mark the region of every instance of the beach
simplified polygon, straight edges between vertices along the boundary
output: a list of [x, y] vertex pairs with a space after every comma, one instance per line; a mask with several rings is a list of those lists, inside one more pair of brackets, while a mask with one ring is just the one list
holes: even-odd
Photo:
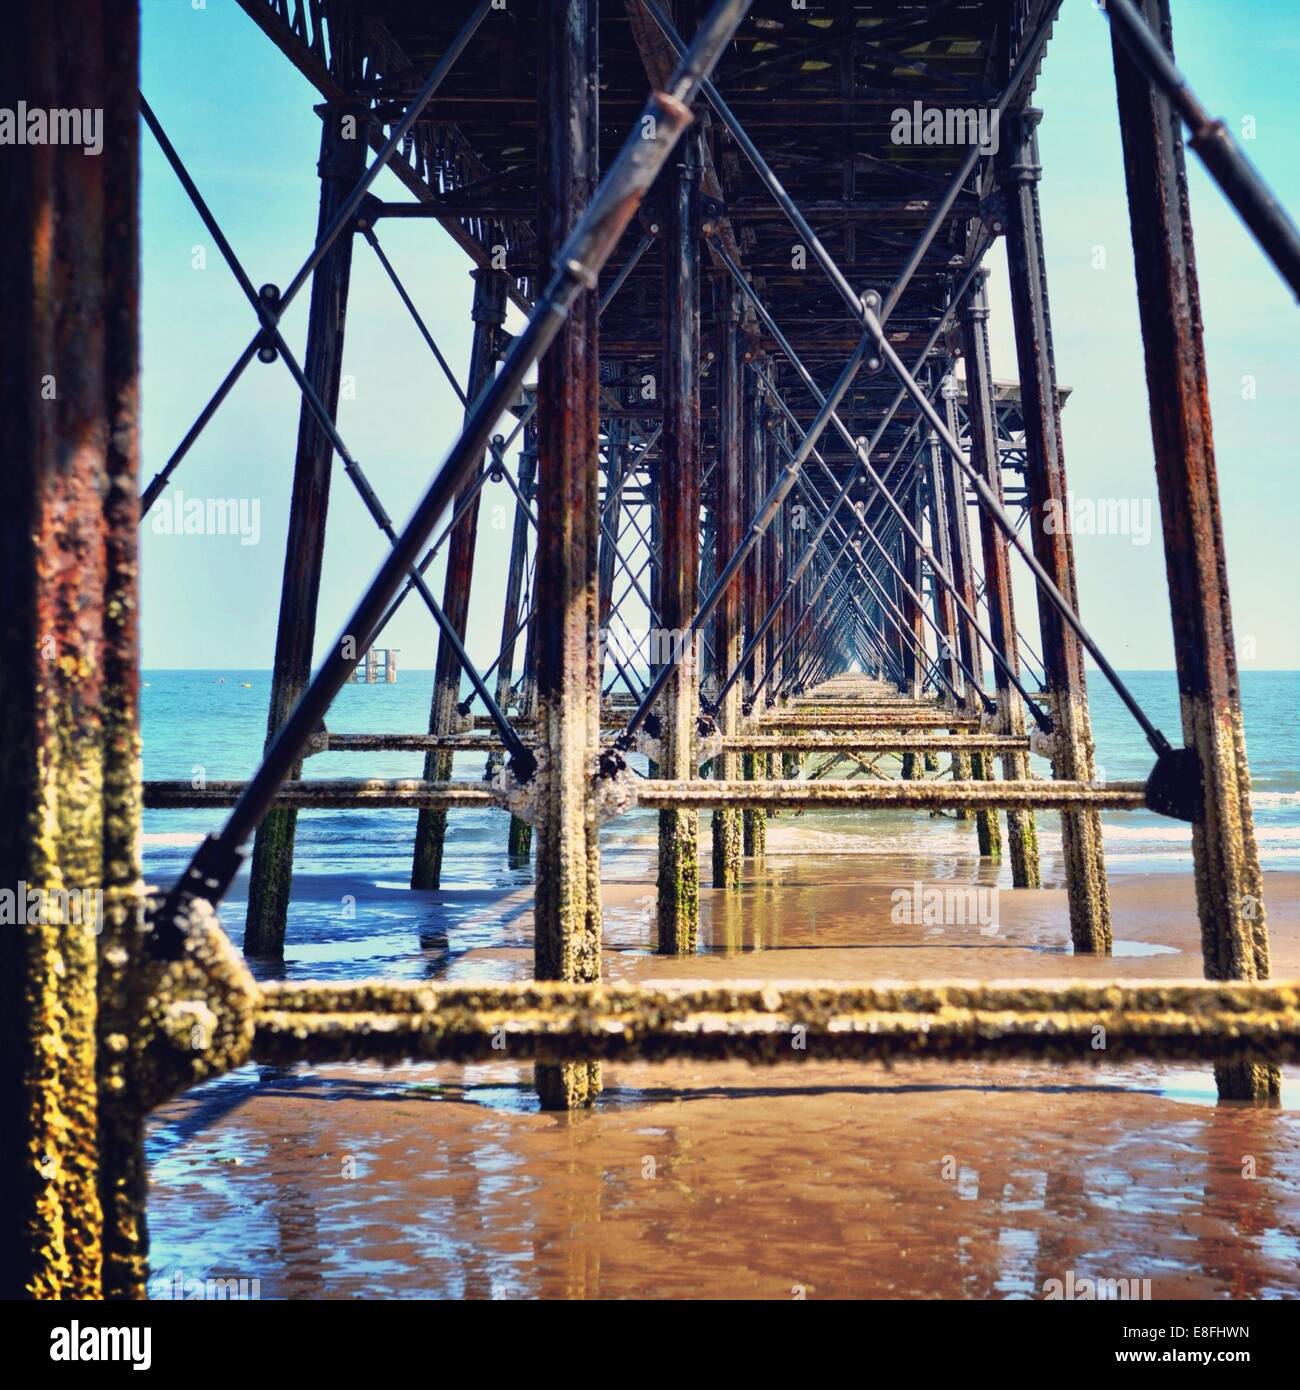
[[[1300, 1283], [1300, 1074], [1286, 1068], [1280, 1108], [1217, 1102], [1211, 1072], [1178, 1065], [829, 1064], [812, 1057], [768, 1069], [721, 1062], [609, 1066], [596, 1108], [567, 1115], [539, 1111], [528, 1065], [243, 1068], [156, 1111], [149, 1136], [154, 1296], [171, 1297], [176, 1276], [256, 1279], [260, 1297], [396, 1297], [1041, 1298], [1068, 1280], [1149, 1280], [1152, 1298], [1296, 1297]], [[652, 954], [653, 886], [643, 878], [603, 887], [606, 980], [1200, 979], [1201, 963], [1192, 884], [1185, 874], [1116, 875], [1111, 885], [1116, 951], [1109, 959], [1072, 956], [1062, 889], [1004, 890], [979, 899], [965, 926], [895, 920], [953, 881], [922, 878], [911, 859], [779, 852], [801, 834], [793, 818], [772, 822], [774, 850], [738, 893], [701, 889], [701, 952], [686, 961]], [[411, 937], [402, 973], [445, 980], [529, 978], [532, 960], [529, 888], [431, 894], [442, 920], [473, 922], [472, 942]], [[1267, 872], [1265, 891], [1276, 979], [1300, 976], [1300, 874]], [[321, 946], [296, 971], [317, 975], [344, 951]], [[327, 901], [340, 882], [301, 887]]]

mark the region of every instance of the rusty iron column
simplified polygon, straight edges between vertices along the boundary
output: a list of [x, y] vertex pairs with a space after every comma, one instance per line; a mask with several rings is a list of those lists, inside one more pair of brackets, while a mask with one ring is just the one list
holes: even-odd
[[[518, 699], [511, 701], [514, 688], [514, 657], [518, 639], [517, 628], [521, 621], [520, 604], [528, 558], [528, 518], [523, 504], [534, 498], [537, 453], [535, 420], [525, 426], [519, 461], [517, 483], [523, 501], [516, 499], [513, 530], [502, 625], [501, 652], [496, 693], [497, 703], [504, 711], [513, 703], [520, 714], [533, 714], [535, 702], [532, 697], [529, 659], [531, 651], [531, 641], [525, 634], [525, 655]], [[508, 859], [513, 863], [527, 860], [531, 849], [531, 824], [512, 813], [508, 835]], [[497, 763], [489, 759], [488, 775], [496, 771]]]
[[[1007, 117], [1003, 146], [1007, 209], [1007, 254], [1025, 430], [1027, 492], [1031, 510], [1029, 525], [1035, 556], [1073, 609], [1079, 611], [1072, 542], [1068, 527], [1067, 490], [1038, 197], [1039, 166], [1036, 127], [1042, 113], [1031, 108]], [[1082, 645], [1049, 602], [1038, 602], [1043, 657], [1054, 723], [1052, 770], [1057, 779], [1091, 781], [1095, 772]], [[1105, 873], [1100, 816], [1094, 808], [1060, 813], [1073, 945], [1077, 953], [1109, 953], [1112, 942], [1110, 903]]]
[[[692, 129], [683, 138], [665, 174], [667, 206], [663, 244], [665, 278], [663, 304], [663, 417], [657, 491], [661, 557], [658, 595], [661, 630], [659, 659], [673, 662], [674, 669], [664, 688], [658, 777], [683, 781], [695, 777], [696, 720], [698, 705], [698, 642], [678, 640], [687, 631], [698, 607], [700, 500], [700, 423], [699, 398], [700, 320], [700, 249], [696, 224], [700, 167], [697, 135]], [[657, 950], [664, 954], [693, 954], [697, 943], [699, 812], [685, 808], [660, 812], [658, 845]]]
[[[755, 367], [756, 345], [747, 339], [743, 356], [743, 467], [743, 522], [756, 515], [768, 489], [765, 452], [766, 436], [762, 418], [763, 408]], [[769, 559], [772, 531], [770, 527], [749, 558], [744, 571], [744, 636], [747, 641], [770, 606], [772, 596], [768, 587]], [[745, 808], [743, 812], [743, 852], [746, 857], [761, 859], [765, 853], [767, 812], [762, 808]], [[769, 755], [765, 752], [747, 752], [742, 759], [743, 775], [748, 780], [765, 780], [769, 774]], [[754, 684], [763, 677], [767, 661], [767, 639], [758, 646], [750, 664], [745, 705], [750, 706]]]
[[[268, 747], [292, 710], [311, 675], [332, 463], [332, 445], [304, 398], [301, 404], [267, 726]], [[248, 956], [282, 957], [292, 876], [297, 813], [292, 809], [271, 809], [255, 835], [243, 947]], [[337, 412], [353, 239], [346, 233], [336, 240], [313, 272], [304, 367], [305, 375], [333, 419]], [[365, 169], [367, 113], [363, 102], [323, 104], [319, 173], [321, 185], [317, 235], [320, 239]], [[290, 775], [301, 777], [301, 762]]]
[[84, 1299], [143, 1296], [148, 1271], [141, 1102], [135, 1072], [143, 1044], [138, 991], [140, 881], [137, 585], [138, 501], [139, 27], [136, 0], [87, 0], [72, 26], [55, 6], [22, 6], [10, 13], [0, 57], [0, 88], [41, 109], [94, 109], [103, 146], [93, 157], [81, 143], [6, 147], [0, 155], [0, 302], [5, 306], [0, 358], [0, 618], [4, 655], [0, 665], [0, 885], [24, 897], [21, 915], [0, 929], [0, 1181], [6, 1211], [0, 1226], [0, 1298]]
[[[785, 573], [782, 577], [782, 588], [803, 551], [807, 539], [806, 510], [801, 504], [794, 504], [792, 495], [782, 508], [783, 550]], [[796, 584], [787, 603], [781, 606], [773, 627], [783, 644], [791, 635], [792, 614], [801, 611], [800, 597], [803, 583], [801, 578]], [[782, 706], [789, 703], [793, 689], [792, 678], [799, 670], [793, 644], [782, 656], [782, 678], [786, 693], [779, 701]], [[781, 776], [786, 779], [801, 776], [805, 764], [805, 755], [801, 752], [782, 752], [781, 757]], [[778, 424], [783, 446], [776, 462], [779, 468], [781, 456], [788, 456], [790, 445], [790, 429], [786, 421], [781, 420]], [[779, 373], [774, 373], [776, 387], [780, 389]]]
[[[470, 409], [492, 379], [502, 351], [508, 277], [504, 271], [475, 269], [472, 308], [473, 334], [466, 397]], [[480, 493], [475, 491], [479, 480], [476, 472], [457, 496], [457, 507], [470, 498], [463, 515], [449, 536], [442, 606], [445, 616], [463, 643], [466, 634], [477, 536]], [[439, 635], [428, 732], [445, 736], [456, 730], [462, 668], [446, 634]], [[446, 807], [420, 810], [417, 822], [410, 887], [433, 890], [439, 888], [448, 814]], [[426, 780], [447, 781], [452, 776], [453, 754], [433, 751], [426, 754], [423, 776]]]
[[[961, 312], [971, 459], [1001, 502], [1002, 482], [987, 324], [989, 311], [986, 288], [989, 271], [980, 270]], [[1019, 666], [1013, 594], [1007, 540], [984, 507], [979, 512], [985, 590], [989, 614], [990, 638], [1010, 668], [1019, 676]], [[1041, 881], [1034, 811], [1007, 809], [1006, 814], [1013, 887], [1041, 887]], [[1008, 736], [1025, 735], [1024, 707], [1001, 666], [993, 663], [999, 710], [997, 733]], [[1027, 780], [1030, 775], [1028, 753], [1013, 751], [1003, 755], [1003, 773], [1005, 780]]]
[[[900, 527], [901, 568], [907, 580], [908, 587], [899, 586], [902, 590], [899, 601], [904, 620], [913, 639], [908, 645], [905, 668], [908, 684], [905, 694], [912, 700], [921, 700], [925, 675], [919, 654], [926, 650], [926, 627], [920, 604], [913, 596], [922, 597], [923, 575], [923, 557], [920, 548], [905, 527]], [[912, 527], [920, 535], [922, 521], [922, 484], [919, 469], [902, 504]], [[920, 779], [924, 773], [924, 755], [909, 750], [903, 755], [901, 776], [906, 780]]]
[[[928, 479], [930, 496], [932, 547], [942, 567], [960, 591], [964, 589], [954, 545], [956, 502], [952, 495], [951, 461], [944, 453], [934, 433], [929, 436], [929, 468]], [[934, 577], [933, 600], [940, 636], [939, 660], [944, 664], [953, 689], [962, 689], [963, 699], [949, 693], [947, 703], [956, 710], [965, 710], [972, 696], [967, 685], [959, 685], [959, 655], [965, 660], [965, 650], [969, 649], [970, 635], [949, 589]], [[969, 779], [970, 758], [959, 752], [950, 758], [951, 775], [958, 780]], [[973, 819], [972, 809], [958, 806], [953, 814], [958, 821]]]
[[[758, 378], [750, 366], [756, 355], [756, 345], [744, 338], [741, 356], [741, 525], [757, 512], [767, 491], [761, 395], [758, 390]], [[744, 638], [747, 642], [772, 602], [767, 591], [767, 552], [770, 548], [770, 527], [744, 566]], [[762, 859], [767, 847], [767, 812], [761, 807], [741, 810], [742, 848], [746, 859]], [[749, 709], [756, 681], [762, 680], [766, 665], [766, 639], [756, 648], [744, 677], [744, 709]], [[767, 778], [767, 754], [748, 752], [741, 759], [742, 774], [748, 782]], [[745, 724], [749, 725], [749, 714], [744, 715]]]
[[[947, 518], [953, 582], [971, 613], [976, 613], [977, 603], [964, 473], [951, 456], [945, 455], [946, 469], [945, 488], [948, 501]], [[983, 711], [982, 691], [984, 679], [983, 646], [970, 620], [960, 610], [957, 615], [961, 657], [979, 689], [972, 689], [968, 681], [965, 693], [965, 710], [978, 715]], [[981, 809], [973, 812], [981, 857], [1001, 858], [1001, 835], [996, 809]], [[952, 758], [953, 776], [961, 779], [992, 780], [992, 760], [989, 755], [957, 755]], [[942, 388], [946, 423], [953, 438], [960, 439], [955, 362], [949, 362], [949, 371]]]
[[[946, 515], [947, 502], [944, 484], [944, 458], [937, 435], [930, 433], [928, 441], [928, 458], [926, 475], [930, 520], [931, 549], [944, 572], [951, 576], [953, 572]], [[936, 578], [932, 577], [932, 600], [939, 647], [935, 657], [945, 670], [951, 690], [960, 690], [963, 677], [958, 661], [957, 610], [950, 590]], [[949, 694], [947, 701], [955, 706], [955, 697]]]
[[[649, 511], [648, 532], [650, 540], [650, 574], [649, 595], [653, 611], [662, 615], [662, 580], [663, 536], [660, 481], [661, 467], [659, 460], [650, 460], [647, 464], [645, 493]], [[659, 645], [652, 630], [648, 641], [647, 664], [649, 679], [654, 680], [660, 664]], [[653, 770], [656, 765], [651, 759], [651, 776], [657, 775]], [[647, 620], [653, 630], [653, 618]]]
[[[742, 377], [739, 304], [734, 289], [725, 285], [719, 320], [720, 354], [717, 391], [718, 413], [714, 521], [714, 574], [720, 573], [740, 546], [744, 532], [742, 463]], [[743, 812], [738, 808], [718, 807], [712, 812], [712, 866], [714, 887], [733, 888], [740, 885], [743, 851]], [[744, 647], [741, 614], [741, 584], [732, 582], [718, 604], [714, 624], [714, 648], [721, 681], [736, 667]], [[730, 685], [718, 712], [718, 726], [724, 737], [739, 735], [743, 678]], [[713, 777], [720, 780], [736, 781], [740, 770], [740, 757], [729, 749], [712, 760]]]
[[[1181, 119], [1133, 65], [1119, 42], [1114, 43], [1114, 58], [1158, 490], [1160, 501], [1184, 739], [1199, 760], [1200, 800], [1192, 840], [1205, 976], [1213, 980], [1264, 980], [1269, 976], [1269, 945], [1250, 801], [1250, 787], [1229, 596]], [[1222, 1098], [1265, 1099], [1280, 1094], [1280, 1072], [1276, 1067], [1236, 1062], [1215, 1067]], [[1172, 52], [1171, 19], [1167, 0], [1141, 0], [1139, 7]]]
[[[605, 475], [607, 503], [602, 506], [602, 519], [599, 543], [599, 624], [604, 641], [612, 614], [616, 571], [616, 546], [622, 513], [621, 493], [625, 464], [627, 429], [626, 422], [611, 418], [606, 425], [607, 447]], [[603, 642], [601, 677], [603, 686]]]
[[[536, 626], [537, 732], [536, 869], [534, 974], [538, 979], [598, 983], [602, 966], [598, 831], [592, 784], [599, 732], [598, 541], [599, 519], [598, 431], [599, 427], [598, 304], [593, 292], [577, 300], [566, 325], [539, 365], [537, 611], [545, 617]], [[557, 0], [539, 13], [539, 69], [540, 251], [542, 264], [549, 266], [589, 201], [598, 179], [598, 0]], [[599, 1062], [536, 1065], [536, 1084], [543, 1108], [568, 1109], [593, 1103], [601, 1087]]]
[[[975, 587], [966, 500], [965, 478], [956, 462], [945, 453], [943, 457], [943, 480], [946, 500], [945, 515], [951, 576], [962, 600], [973, 614], [976, 609]], [[958, 609], [955, 618], [961, 660], [978, 683], [983, 681], [983, 648], [969, 619]], [[954, 439], [959, 439], [960, 431], [956, 405], [956, 380], [950, 369], [941, 388], [946, 424]], [[967, 707], [978, 710], [979, 702], [975, 692], [967, 689]]]
[[[782, 514], [769, 527], [765, 537], [764, 556], [764, 590], [769, 608], [785, 580], [785, 522]], [[762, 487], [766, 496], [777, 480], [780, 466], [775, 433], [776, 420], [760, 396], [757, 429], [760, 433], [758, 458], [763, 470]], [[773, 668], [764, 696], [779, 688], [782, 674], [779, 655], [782, 617], [779, 613], [767, 635], [763, 664], [764, 669]], [[779, 755], [772, 755], [772, 763], [779, 762]], [[761, 705], [755, 709], [756, 714], [761, 712]]]

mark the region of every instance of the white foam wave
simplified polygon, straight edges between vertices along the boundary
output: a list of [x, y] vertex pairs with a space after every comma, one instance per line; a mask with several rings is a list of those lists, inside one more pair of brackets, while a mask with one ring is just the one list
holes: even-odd
[[193, 846], [201, 843], [204, 838], [203, 832], [154, 832], [141, 834], [139, 843], [143, 846]]
[[1252, 791], [1251, 798], [1252, 806], [1262, 807], [1281, 806], [1300, 806], [1300, 791], [1289, 791], [1267, 792]]

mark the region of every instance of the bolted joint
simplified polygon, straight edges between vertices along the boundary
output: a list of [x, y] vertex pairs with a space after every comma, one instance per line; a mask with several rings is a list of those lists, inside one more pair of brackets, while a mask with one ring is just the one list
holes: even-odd
[[[1003, 235], [1008, 223], [1009, 211], [1005, 191], [996, 188], [987, 198], [981, 200], [978, 210], [979, 217], [988, 231], [994, 236]], [[987, 276], [987, 270], [981, 270], [980, 274]]]
[[706, 195], [700, 195], [697, 200], [698, 231], [703, 238], [711, 238], [717, 235], [720, 223], [725, 215], [725, 205], [719, 199]]
[[374, 224], [382, 217], [384, 208], [383, 201], [369, 191], [363, 198], [354, 219], [353, 229], [363, 233], [372, 246], [376, 244], [373, 231]]
[[506, 763], [506, 770], [512, 777], [516, 785], [525, 785], [531, 782], [537, 774], [538, 768], [537, 758], [531, 750], [523, 748], [508, 759]]
[[1195, 747], [1174, 748], [1167, 746], [1158, 754], [1156, 763], [1146, 783], [1145, 804], [1151, 810], [1168, 817], [1190, 822], [1198, 820], [1203, 814], [1204, 792], [1200, 755]]
[[220, 903], [245, 862], [248, 852], [246, 844], [232, 845], [211, 832], [199, 847], [182, 877], [165, 898], [151, 906], [147, 947], [152, 958], [158, 961], [177, 961], [185, 956], [191, 921], [197, 905]]
[[[258, 360], [265, 364], [275, 363], [279, 356], [278, 349], [275, 344], [274, 335], [269, 328], [264, 328], [259, 336], [257, 352]], [[272, 283], [267, 283], [259, 288], [259, 298], [264, 307], [269, 311], [274, 321], [278, 322], [281, 293], [279, 287]]]
[[[882, 312], [883, 300], [878, 291], [869, 288], [861, 296], [861, 303], [865, 311], [874, 319]], [[861, 369], [869, 375], [879, 373], [883, 366], [883, 355], [877, 352], [866, 358]], [[873, 332], [879, 331], [877, 345], [883, 340], [883, 326], [877, 323]]]
[[597, 778], [607, 780], [613, 780], [625, 774], [628, 769], [628, 764], [622, 754], [624, 750], [619, 746], [617, 739], [614, 745], [603, 749], [599, 752], [597, 760]]
[[500, 433], [493, 435], [491, 445], [491, 462], [488, 469], [489, 480], [494, 483], [499, 483], [503, 481], [505, 476], [502, 462], [506, 440], [504, 436]]
[[988, 322], [990, 313], [986, 287], [991, 272], [987, 268], [981, 266], [976, 272], [969, 291], [960, 311], [962, 319], [968, 322]]
[[472, 322], [500, 327], [505, 322], [507, 290], [509, 278], [508, 272], [500, 270], [476, 268], [469, 273], [475, 284], [471, 312]]

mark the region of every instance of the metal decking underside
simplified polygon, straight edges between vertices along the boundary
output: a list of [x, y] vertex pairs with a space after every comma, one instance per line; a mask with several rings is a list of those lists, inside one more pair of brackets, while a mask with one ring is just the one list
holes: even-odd
[[[855, 289], [888, 291], [966, 152], [959, 146], [894, 144], [891, 112], [916, 102], [987, 107], [1004, 87], [1022, 41], [1041, 21], [1049, 0], [877, 0], [820, 4], [816, 14], [793, 10], [788, 0], [757, 0], [714, 76], [715, 84]], [[536, 264], [535, 232], [538, 189], [537, 0], [512, 0], [505, 10], [492, 12], [433, 99], [396, 171], [418, 199], [467, 214], [442, 223], [479, 264], [488, 264], [492, 247], [504, 246], [516, 301], [525, 307], [548, 268]], [[393, 101], [380, 115], [396, 117], [472, 11], [472, 0], [449, 0], [434, 6], [407, 0], [238, 0], [325, 97], [364, 94]], [[811, 256], [795, 269], [797, 237], [735, 142], [701, 100], [697, 108], [706, 147], [703, 193], [719, 202], [720, 233], [798, 354], [826, 391], [860, 337], [844, 305]], [[601, 0], [599, 122], [603, 171], [639, 115], [652, 77], [661, 82], [675, 56], [637, 0]], [[889, 320], [889, 337], [906, 362], [918, 353], [947, 304], [953, 279], [986, 235], [978, 196], [963, 191]], [[601, 318], [603, 379], [639, 381], [662, 364], [662, 247], [653, 243]], [[853, 434], [869, 434], [898, 389], [893, 376], [860, 374], [839, 412]], [[704, 360], [716, 352], [728, 272], [706, 255], [701, 329]], [[630, 228], [602, 279], [607, 284], [657, 217], [653, 199]], [[713, 456], [714, 374], [704, 371], [700, 387], [705, 460]], [[787, 368], [780, 377], [784, 398], [806, 423], [816, 403]], [[899, 412], [872, 456], [888, 460], [911, 422], [910, 412]], [[819, 448], [836, 472], [850, 462], [845, 440], [829, 430]], [[775, 342], [755, 321], [755, 346], [781, 361]], [[640, 405], [629, 392], [624, 411], [658, 419], [657, 404]], [[1018, 105], [1032, 92], [1032, 74], [1018, 93]]]

